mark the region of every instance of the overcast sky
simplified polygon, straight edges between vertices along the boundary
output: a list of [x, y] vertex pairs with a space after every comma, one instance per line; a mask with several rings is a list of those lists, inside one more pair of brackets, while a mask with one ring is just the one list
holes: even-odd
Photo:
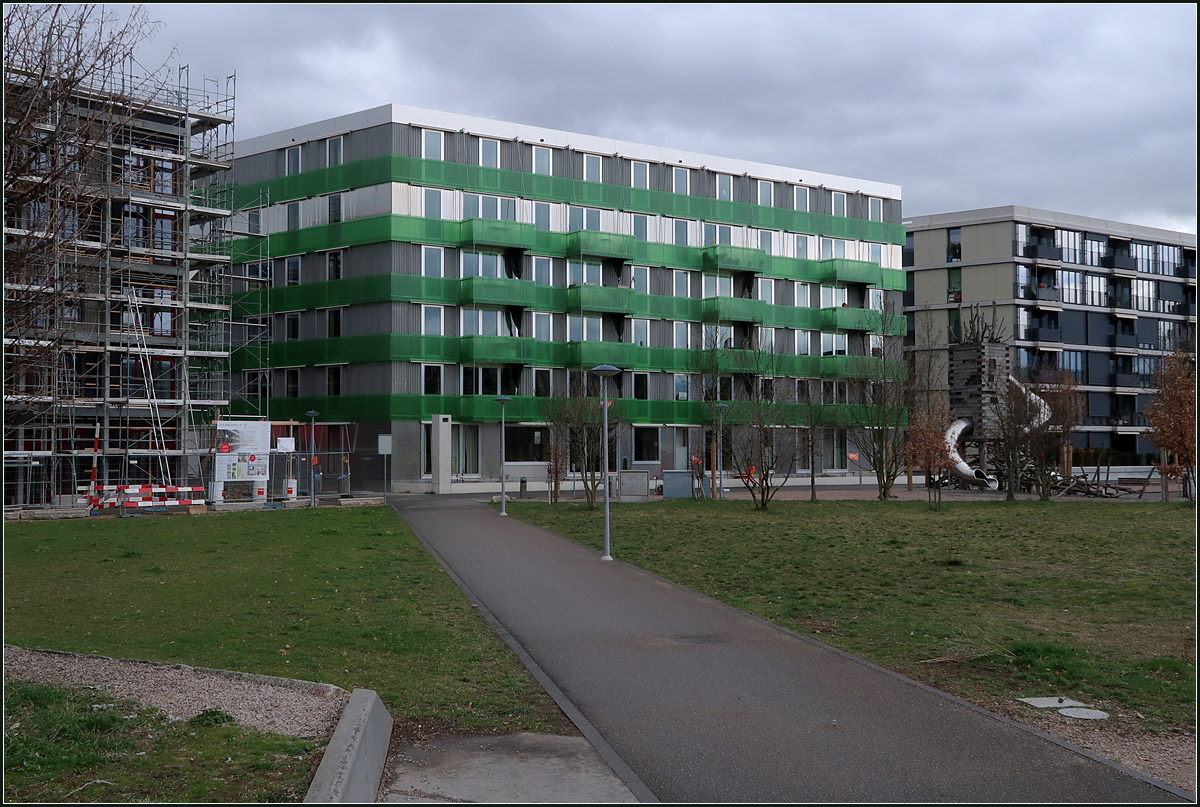
[[183, 5], [150, 5], [150, 16], [165, 23], [141, 55], [145, 64], [157, 64], [173, 45], [193, 77], [237, 75], [236, 134], [246, 138], [390, 102], [900, 184], [906, 216], [1015, 204], [1196, 233], [1196, 5], [932, 6], [304, 5]]

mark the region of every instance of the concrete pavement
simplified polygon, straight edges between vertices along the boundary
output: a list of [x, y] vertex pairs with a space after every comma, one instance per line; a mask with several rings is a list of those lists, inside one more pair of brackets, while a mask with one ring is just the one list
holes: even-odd
[[468, 594], [492, 615], [550, 685], [548, 691], [577, 712], [583, 731], [636, 795], [647, 789], [661, 801], [751, 802], [756, 801], [1185, 801], [1185, 794], [878, 667], [778, 627], [620, 562], [619, 536], [613, 539], [614, 562], [602, 562], [596, 552], [497, 512], [467, 497], [393, 496], [388, 499]]

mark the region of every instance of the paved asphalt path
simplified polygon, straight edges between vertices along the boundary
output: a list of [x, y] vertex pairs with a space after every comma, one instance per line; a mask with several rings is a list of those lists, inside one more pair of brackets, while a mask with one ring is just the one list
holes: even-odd
[[958, 700], [620, 562], [619, 538], [613, 541], [614, 562], [601, 561], [597, 552], [498, 512], [467, 497], [399, 496], [388, 499], [426, 544], [477, 601], [490, 612], [659, 800], [673, 802], [928, 802], [1171, 801], [1181, 798], [1177, 791], [1052, 740]]

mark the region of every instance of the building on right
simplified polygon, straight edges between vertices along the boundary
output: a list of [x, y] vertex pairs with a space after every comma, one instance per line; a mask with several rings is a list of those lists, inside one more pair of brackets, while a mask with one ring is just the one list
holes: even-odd
[[1155, 393], [1156, 376], [1162, 358], [1184, 340], [1194, 340], [1196, 317], [1196, 235], [1019, 206], [1005, 206], [916, 217], [904, 221], [907, 231], [902, 261], [908, 275], [904, 309], [909, 323], [908, 341], [914, 351], [932, 351], [935, 383], [949, 390], [949, 355], [968, 321], [995, 324], [995, 338], [1008, 346], [1014, 375], [1023, 380], [1035, 379], [1046, 369], [1069, 371], [1087, 400], [1082, 422], [1071, 438], [1076, 448], [1115, 451], [1114, 464], [1145, 464], [1156, 451], [1145, 434], [1144, 408]]

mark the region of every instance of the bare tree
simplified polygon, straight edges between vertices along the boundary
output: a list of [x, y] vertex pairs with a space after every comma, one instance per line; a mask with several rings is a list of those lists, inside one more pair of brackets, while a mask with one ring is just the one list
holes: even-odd
[[1029, 452], [1041, 500], [1048, 500], [1053, 492], [1055, 471], [1063, 465], [1062, 459], [1070, 442], [1071, 433], [1081, 423], [1085, 409], [1083, 397], [1073, 376], [1069, 371], [1056, 369], [1044, 372], [1039, 381], [1031, 386], [1032, 391], [1048, 406], [1048, 417], [1044, 423], [1030, 424], [1029, 438], [1026, 443]]
[[788, 480], [796, 463], [798, 446], [793, 430], [788, 428], [791, 418], [789, 409], [794, 391], [784, 378], [779, 377], [781, 363], [772, 343], [765, 343], [761, 327], [752, 327], [746, 337], [740, 358], [736, 400], [732, 405], [727, 418], [731, 456], [739, 478], [750, 493], [757, 510], [765, 511], [773, 497]]
[[821, 381], [816, 379], [797, 379], [793, 402], [796, 420], [800, 425], [796, 441], [798, 455], [804, 458], [810, 473], [810, 501], [817, 501], [816, 471], [817, 459], [821, 454], [819, 435], [819, 427], [824, 421], [824, 407], [820, 390]]
[[[601, 470], [603, 451], [603, 412], [598, 379], [588, 379], [585, 374], [572, 372], [567, 394], [557, 394], [541, 401], [542, 416], [551, 431], [552, 487], [556, 490], [567, 469], [579, 473], [589, 510], [595, 509], [599, 487], [603, 477]], [[613, 424], [616, 407], [612, 407], [609, 412], [610, 428]]]
[[907, 454], [905, 450], [907, 416], [911, 398], [903, 356], [903, 347], [896, 335], [904, 332], [904, 318], [891, 307], [873, 312], [873, 322], [866, 336], [867, 344], [872, 346], [864, 355], [847, 357], [849, 400], [852, 412], [847, 428], [847, 436], [875, 472], [879, 501], [890, 500], [892, 486], [906, 467]]
[[143, 7], [134, 5], [118, 15], [99, 5], [6, 4], [4, 10], [4, 282], [5, 434], [52, 401], [54, 393], [54, 368], [62, 343], [78, 318], [78, 299], [87, 277], [96, 272], [79, 253], [80, 241], [101, 241], [106, 194], [114, 179], [109, 154], [111, 135], [131, 121], [154, 95], [146, 89], [159, 83], [158, 71], [125, 70], [137, 48], [152, 36], [161, 23], [150, 21]]
[[1158, 391], [1147, 406], [1145, 416], [1149, 427], [1148, 434], [1153, 444], [1166, 454], [1165, 461], [1157, 467], [1164, 478], [1182, 480], [1185, 494], [1190, 500], [1194, 499], [1193, 484], [1196, 461], [1196, 396], [1195, 353], [1185, 344], [1163, 359], [1157, 379]]

